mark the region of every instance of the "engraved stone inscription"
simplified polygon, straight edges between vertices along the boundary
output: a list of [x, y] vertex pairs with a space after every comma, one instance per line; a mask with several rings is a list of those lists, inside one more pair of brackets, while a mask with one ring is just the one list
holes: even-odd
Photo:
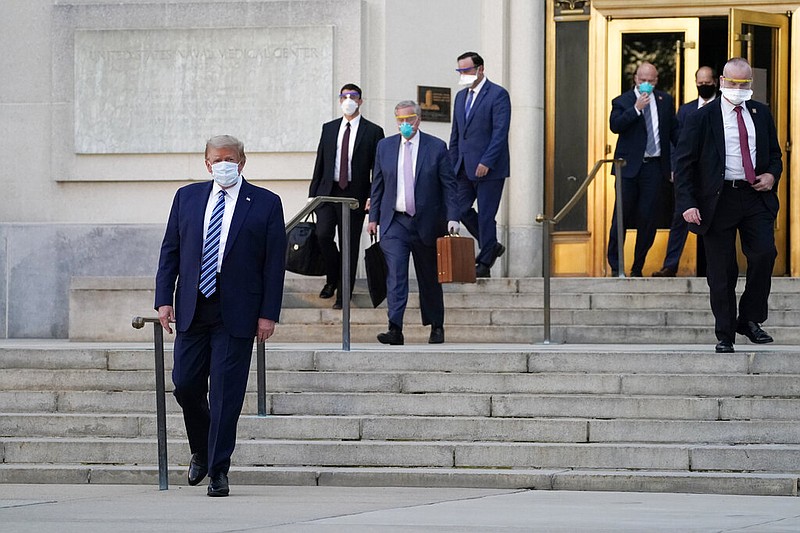
[[298, 27], [75, 31], [75, 152], [84, 154], [143, 153], [183, 153], [201, 151], [205, 140], [212, 135], [227, 133], [242, 139], [249, 152], [295, 152], [315, 150], [320, 124], [331, 116], [333, 27], [328, 26]]

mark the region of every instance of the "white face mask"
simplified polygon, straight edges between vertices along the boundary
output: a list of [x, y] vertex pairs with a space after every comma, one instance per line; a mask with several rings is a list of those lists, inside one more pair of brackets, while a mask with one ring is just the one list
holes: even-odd
[[355, 101], [350, 98], [345, 98], [340, 105], [343, 112], [346, 116], [351, 116], [358, 110], [358, 105]]
[[723, 96], [724, 97], [735, 106], [740, 104], [751, 99], [753, 93], [754, 92], [750, 89], [727, 88], [723, 87], [720, 89]]
[[214, 179], [217, 184], [224, 188], [230, 187], [236, 183], [239, 177], [238, 163], [223, 161], [211, 165], [213, 179]]
[[469, 86], [473, 84], [478, 78], [478, 76], [474, 74], [461, 74], [458, 84], [462, 86]]

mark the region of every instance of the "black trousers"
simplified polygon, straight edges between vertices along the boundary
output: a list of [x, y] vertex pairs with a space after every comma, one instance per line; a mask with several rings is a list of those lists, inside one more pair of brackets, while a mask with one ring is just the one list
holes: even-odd
[[[316, 232], [325, 264], [326, 274], [326, 283], [336, 285], [338, 289], [337, 300], [341, 301], [341, 272], [342, 264], [340, 250], [333, 238], [338, 234], [339, 242], [342, 243], [342, 208], [350, 209], [342, 204], [327, 203], [320, 206], [315, 210], [317, 217], [317, 227]], [[359, 255], [360, 240], [366, 212], [362, 204], [356, 210], [350, 210], [350, 278], [351, 296], [354, 286]], [[333, 195], [341, 197], [349, 197], [347, 190], [342, 191], [336, 186]]]
[[198, 293], [197, 309], [190, 327], [186, 332], [177, 332], [174, 347], [174, 365], [172, 375], [174, 386], [174, 396], [182, 408], [191, 453], [207, 454], [210, 475], [229, 472], [230, 458], [234, 450], [238, 420], [243, 404], [252, 354], [254, 338], [240, 338], [229, 336], [222, 321], [218, 292], [208, 299]]
[[[706, 272], [712, 310], [715, 318], [715, 332], [718, 340], [734, 342], [737, 323], [749, 321], [760, 323], [766, 321], [768, 314], [768, 301], [774, 264], [777, 252], [774, 242], [774, 218], [765, 205], [759, 193], [748, 186], [741, 188], [733, 188], [726, 183], [721, 194], [712, 223], [704, 237], [704, 243], [707, 268]], [[735, 290], [739, 272], [736, 256], [736, 235], [738, 231], [743, 252], [747, 260], [746, 285], [738, 304], [738, 316]]]

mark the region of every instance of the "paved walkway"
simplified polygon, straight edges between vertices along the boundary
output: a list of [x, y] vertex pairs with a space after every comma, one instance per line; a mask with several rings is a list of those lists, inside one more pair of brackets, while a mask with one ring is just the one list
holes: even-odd
[[145, 531], [150, 532], [348, 532], [564, 532], [736, 532], [771, 533], [800, 531], [800, 498], [674, 494], [463, 489], [239, 486], [233, 480], [230, 498], [207, 498], [204, 486], [193, 487], [183, 486], [161, 491], [154, 487], [115, 485], [0, 485], [0, 530], [12, 532], [59, 533], [106, 531], [121, 533]]

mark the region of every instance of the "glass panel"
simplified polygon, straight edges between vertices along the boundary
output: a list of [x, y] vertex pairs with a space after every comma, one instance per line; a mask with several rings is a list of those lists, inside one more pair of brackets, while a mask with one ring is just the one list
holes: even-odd
[[658, 89], [672, 94], [676, 101], [683, 102], [682, 86], [676, 91], [676, 48], [683, 55], [683, 50], [678, 45], [685, 40], [684, 32], [662, 32], [660, 33], [626, 33], [622, 35], [622, 73], [621, 86], [623, 91], [627, 90], [633, 86], [633, 79], [637, 65], [644, 61], [650, 62], [657, 68], [659, 75]]

